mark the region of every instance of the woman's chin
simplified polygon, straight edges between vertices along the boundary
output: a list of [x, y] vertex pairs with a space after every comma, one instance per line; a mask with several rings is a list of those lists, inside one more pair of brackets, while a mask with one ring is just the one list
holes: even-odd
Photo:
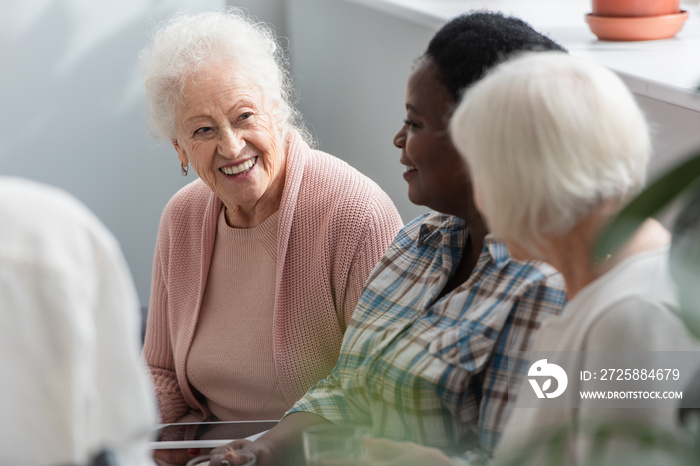
[[407, 195], [410, 202], [414, 204], [414, 205], [421, 206], [425, 205], [420, 195], [416, 194], [411, 188], [409, 185], [408, 193]]

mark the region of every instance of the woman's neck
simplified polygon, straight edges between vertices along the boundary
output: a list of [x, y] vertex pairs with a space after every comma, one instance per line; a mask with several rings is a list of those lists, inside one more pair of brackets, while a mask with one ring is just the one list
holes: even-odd
[[663, 226], [653, 219], [646, 220], [626, 243], [614, 253], [602, 258], [594, 257], [592, 253], [599, 234], [604, 224], [600, 218], [588, 217], [579, 223], [573, 230], [562, 236], [548, 238], [543, 260], [549, 263], [561, 272], [566, 282], [567, 294], [569, 301], [589, 284], [606, 273], [617, 264], [634, 255], [668, 245], [670, 241], [670, 234]]
[[480, 253], [483, 246], [483, 241], [489, 230], [483, 217], [470, 198], [469, 202], [465, 202], [458, 211], [453, 214], [462, 219], [466, 222], [469, 234], [469, 238], [468, 247], [471, 247], [473, 251]]
[[466, 235], [464, 249], [458, 265], [454, 272], [439, 295], [438, 299], [453, 290], [467, 281], [474, 269], [482, 251], [485, 237], [489, 232], [482, 217], [478, 213], [464, 214], [458, 216], [467, 222], [468, 235]]

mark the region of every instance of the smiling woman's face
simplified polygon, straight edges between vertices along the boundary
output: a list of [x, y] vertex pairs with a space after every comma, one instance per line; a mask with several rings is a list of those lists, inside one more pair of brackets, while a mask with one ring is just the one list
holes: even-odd
[[176, 108], [177, 139], [172, 141], [181, 162], [186, 165], [190, 163], [198, 175], [222, 201], [227, 209], [226, 216], [231, 226], [247, 227], [255, 225], [278, 209], [284, 184], [285, 158], [281, 133], [272, 116], [263, 106], [263, 100], [257, 88], [237, 75], [233, 66], [223, 66], [202, 71], [186, 82], [183, 99]]
[[437, 67], [430, 59], [422, 58], [409, 77], [406, 96], [406, 119], [403, 126], [394, 137], [394, 145], [402, 150], [400, 160], [405, 167], [404, 178], [408, 184], [408, 197], [414, 204], [426, 206], [437, 211], [465, 217], [465, 209], [471, 204], [471, 185], [465, 164], [452, 143], [447, 130], [447, 125], [454, 101], [448, 91], [439, 80]]

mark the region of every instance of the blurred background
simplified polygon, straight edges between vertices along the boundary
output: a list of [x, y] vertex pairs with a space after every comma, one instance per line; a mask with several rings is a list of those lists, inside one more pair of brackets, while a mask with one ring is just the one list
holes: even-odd
[[[119, 239], [135, 280], [142, 306], [148, 306], [153, 250], [161, 212], [170, 197], [195, 176], [182, 177], [177, 157], [169, 142], [155, 141], [148, 132], [137, 54], [145, 44], [152, 23], [180, 10], [193, 12], [220, 9], [228, 5], [242, 7], [261, 20], [273, 24], [289, 53], [299, 100], [298, 104], [319, 147], [345, 160], [376, 181], [393, 198], [405, 223], [427, 210], [409, 203], [398, 152], [391, 140], [404, 119], [405, 84], [413, 61], [423, 52], [429, 40], [447, 16], [437, 10], [459, 12], [475, 1], [439, 0], [418, 19], [404, 8], [386, 9], [386, 5], [428, 5], [427, 1], [399, 0], [376, 2], [365, 0], [0, 0], [0, 175], [16, 175], [55, 185], [73, 193], [93, 211]], [[700, 112], [640, 97], [657, 131], [657, 149], [664, 154], [654, 169], [670, 164], [675, 158], [700, 145]], [[574, 19], [584, 24], [579, 13]]]
[[[58, 0], [0, 1], [0, 175], [21, 176], [61, 187], [79, 198], [101, 219], [120, 241], [134, 278], [142, 305], [148, 306], [153, 250], [161, 212], [170, 197], [195, 176], [181, 177], [178, 159], [170, 144], [155, 140], [148, 131], [137, 54], [146, 42], [151, 24], [179, 10], [192, 12], [219, 9], [231, 5], [242, 7], [262, 20], [272, 23], [280, 36], [288, 37], [287, 9], [284, 0], [227, 1], [221, 0]], [[354, 139], [364, 148], [360, 163], [352, 163], [373, 179], [390, 178], [397, 186], [387, 190], [398, 203], [403, 203], [402, 215], [406, 221], [422, 210], [407, 202], [397, 152], [390, 141], [403, 119], [404, 84], [411, 58], [423, 47], [430, 31], [423, 37], [414, 37], [415, 49], [404, 56], [392, 57], [403, 74], [398, 81], [366, 69], [367, 81], [391, 80], [390, 86], [373, 85], [372, 99], [386, 99], [385, 91], [393, 92], [395, 103], [391, 117], [375, 108], [363, 108], [360, 112], [343, 107], [343, 100], [352, 99], [355, 89], [353, 81], [342, 83], [347, 90], [341, 101], [325, 95], [312, 108], [319, 111], [318, 124], [308, 124], [324, 149], [331, 151]], [[361, 131], [361, 122], [384, 127], [381, 151]], [[324, 92], [329, 90], [310, 73], [303, 76], [295, 73], [295, 80]], [[365, 67], [364, 57], [352, 57], [349, 67]], [[358, 24], [352, 23], [347, 26], [363, 40]], [[328, 52], [337, 47], [337, 40], [324, 43]], [[349, 144], [338, 156], [355, 150]], [[345, 69], [326, 70], [343, 74]], [[302, 110], [305, 102], [303, 93], [300, 97]]]

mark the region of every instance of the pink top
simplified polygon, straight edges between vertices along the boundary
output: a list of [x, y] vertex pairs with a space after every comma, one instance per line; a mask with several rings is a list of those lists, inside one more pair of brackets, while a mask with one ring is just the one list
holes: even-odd
[[[297, 134], [290, 135], [287, 151], [287, 173], [279, 212], [275, 309], [273, 321], [273, 346], [274, 364], [279, 383], [290, 407], [317, 381], [327, 376], [337, 360], [342, 337], [369, 274], [381, 257], [402, 225], [399, 214], [388, 196], [372, 181], [344, 162], [323, 152], [311, 150]], [[182, 188], [170, 201], [163, 212], [156, 246], [147, 330], [143, 353], [153, 376], [162, 422], [172, 422], [189, 412], [203, 419], [210, 415], [206, 406], [198, 400], [187, 379], [186, 362], [194, 334], [211, 262], [218, 217], [222, 203], [200, 179]]]
[[273, 342], [273, 324], [277, 259], [277, 239], [278, 211], [253, 228], [232, 228], [226, 223], [224, 207], [219, 216], [213, 256], [195, 333], [190, 349], [186, 366], [188, 380], [193, 389], [202, 394], [211, 413], [220, 420], [280, 419], [289, 407], [279, 384], [274, 365]]

